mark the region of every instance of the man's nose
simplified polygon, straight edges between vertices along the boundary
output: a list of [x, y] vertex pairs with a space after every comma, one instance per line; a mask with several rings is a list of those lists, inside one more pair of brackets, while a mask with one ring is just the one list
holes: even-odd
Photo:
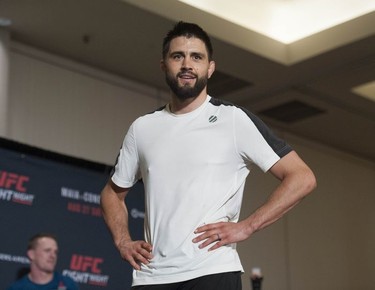
[[191, 62], [190, 58], [186, 57], [183, 59], [182, 66], [183, 68], [187, 69], [191, 69]]

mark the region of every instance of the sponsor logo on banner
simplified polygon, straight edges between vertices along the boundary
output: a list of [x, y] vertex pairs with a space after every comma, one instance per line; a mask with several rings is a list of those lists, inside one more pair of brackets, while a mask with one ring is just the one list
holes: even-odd
[[66, 187], [61, 187], [61, 197], [69, 200], [67, 204], [67, 209], [68, 211], [82, 214], [95, 216], [100, 217], [101, 215], [101, 210], [99, 206], [100, 202], [100, 196], [101, 195], [85, 191], [82, 194], [79, 190]]
[[32, 206], [34, 199], [34, 195], [27, 192], [27, 185], [30, 180], [30, 177], [12, 172], [0, 171], [0, 200], [3, 200], [30, 206]]
[[144, 212], [139, 210], [135, 208], [132, 208], [130, 211], [131, 217], [135, 219], [140, 218], [144, 219], [145, 215], [145, 213]]
[[[82, 214], [86, 215], [90, 215], [99, 217], [102, 215], [100, 205], [99, 207], [100, 201], [100, 195], [93, 193], [84, 191], [82, 194], [79, 190], [65, 187], [61, 187], [61, 197], [68, 199], [67, 208], [68, 211]], [[135, 219], [139, 218], [143, 219], [145, 215], [144, 211], [139, 210], [136, 208], [131, 208], [130, 213], [131, 217]]]
[[109, 280], [109, 276], [102, 273], [101, 267], [104, 262], [104, 259], [99, 257], [86, 256], [77, 254], [73, 254], [71, 258], [70, 269], [63, 270], [62, 274], [71, 278], [78, 283], [86, 284], [95, 286], [106, 287]]
[[0, 253], [0, 261], [11, 262], [15, 263], [26, 264], [26, 265], [30, 264], [30, 263], [29, 259], [25, 256], [11, 255], [13, 254], [4, 253]]

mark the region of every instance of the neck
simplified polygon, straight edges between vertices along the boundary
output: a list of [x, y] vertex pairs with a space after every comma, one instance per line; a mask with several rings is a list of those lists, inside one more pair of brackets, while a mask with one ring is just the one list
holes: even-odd
[[170, 111], [175, 114], [183, 114], [188, 113], [193, 111], [203, 104], [205, 102], [207, 95], [206, 91], [205, 91], [201, 93], [201, 94], [194, 98], [191, 98], [183, 100], [180, 99], [174, 95], [172, 95], [171, 100], [169, 104]]
[[38, 284], [45, 284], [49, 282], [53, 279], [53, 272], [47, 272], [36, 270], [31, 270], [28, 276], [31, 281]]

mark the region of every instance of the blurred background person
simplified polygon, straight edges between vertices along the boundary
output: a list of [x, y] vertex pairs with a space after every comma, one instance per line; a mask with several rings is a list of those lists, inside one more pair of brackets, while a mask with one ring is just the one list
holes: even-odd
[[56, 237], [52, 234], [46, 233], [39, 233], [30, 238], [27, 249], [27, 255], [30, 261], [30, 272], [12, 284], [7, 290], [35, 290], [39, 289], [48, 290], [78, 290], [79, 288], [75, 282], [70, 277], [64, 276], [54, 270], [55, 269], [58, 257], [58, 245]]

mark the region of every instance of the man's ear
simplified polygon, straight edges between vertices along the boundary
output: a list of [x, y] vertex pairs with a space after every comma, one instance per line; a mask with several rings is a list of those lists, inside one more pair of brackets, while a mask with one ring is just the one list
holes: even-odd
[[166, 66], [164, 60], [165, 59], [161, 59], [160, 63], [160, 67], [163, 72], [167, 71], [166, 70]]
[[214, 72], [215, 70], [215, 63], [214, 61], [210, 61], [209, 65], [208, 74], [208, 78], [210, 78]]
[[27, 255], [30, 261], [33, 261], [34, 259], [35, 254], [33, 249], [29, 249], [27, 252]]

